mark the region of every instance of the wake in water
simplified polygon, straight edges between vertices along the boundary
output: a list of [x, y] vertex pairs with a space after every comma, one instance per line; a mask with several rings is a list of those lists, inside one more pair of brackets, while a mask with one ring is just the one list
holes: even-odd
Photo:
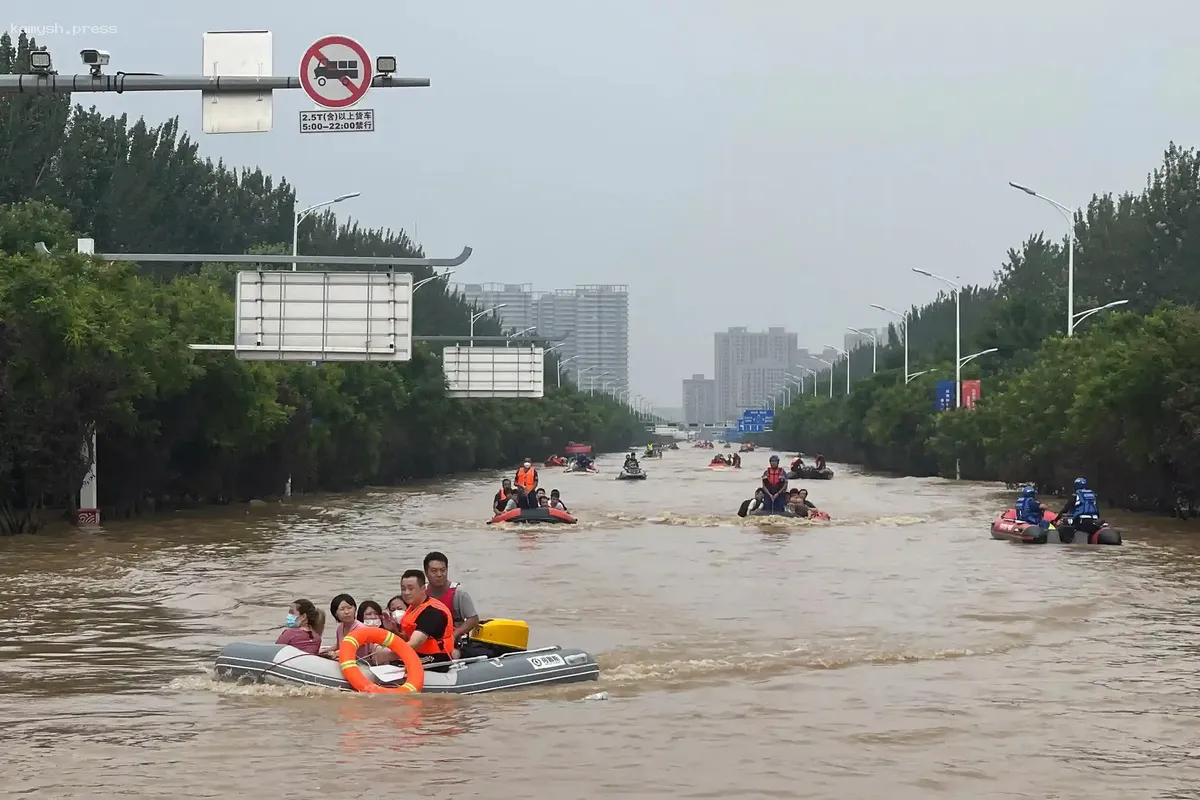
[[801, 642], [792, 647], [775, 651], [757, 652], [727, 643], [714, 645], [701, 656], [695, 654], [695, 648], [682, 649], [668, 645], [658, 648], [611, 652], [601, 656], [601, 687], [617, 696], [630, 696], [646, 691], [690, 688], [772, 678], [804, 670], [834, 670], [865, 666], [892, 666], [996, 655], [1031, 646], [1032, 638], [1027, 636], [1009, 637], [1003, 642], [987, 642], [943, 648], [924, 648], [859, 641], [853, 637], [836, 642]]

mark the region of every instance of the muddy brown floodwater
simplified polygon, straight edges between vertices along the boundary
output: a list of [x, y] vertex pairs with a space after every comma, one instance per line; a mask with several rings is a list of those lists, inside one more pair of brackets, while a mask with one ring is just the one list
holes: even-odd
[[[482, 524], [496, 482], [489, 475], [458, 478], [451, 490], [417, 487], [369, 491], [282, 506], [185, 515], [112, 525], [106, 532], [0, 540], [0, 796], [13, 797], [361, 798], [382, 795], [433, 798], [955, 798], [1178, 798], [1198, 796], [1200, 539], [1157, 519], [1119, 516], [1128, 544], [1120, 548], [1015, 545], [989, 539], [988, 522], [1011, 495], [992, 485], [860, 475], [839, 464], [835, 480], [810, 484], [813, 500], [835, 516], [832, 524], [746, 524], [732, 515], [768, 459], [765, 451], [749, 456], [742, 471], [708, 471], [708, 452], [687, 449], [647, 463], [649, 481], [616, 482], [617, 456], [602, 457], [598, 476], [542, 471], [584, 521], [579, 526], [498, 530]], [[219, 648], [234, 640], [273, 641], [291, 599], [302, 596], [324, 605], [339, 590], [384, 601], [430, 548], [449, 553], [452, 576], [472, 592], [484, 615], [527, 618], [535, 645], [563, 643], [600, 654], [600, 682], [495, 695], [402, 698], [217, 683], [207, 673]]]

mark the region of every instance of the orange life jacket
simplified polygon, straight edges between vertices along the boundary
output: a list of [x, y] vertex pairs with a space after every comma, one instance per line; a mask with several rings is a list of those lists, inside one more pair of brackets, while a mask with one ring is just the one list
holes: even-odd
[[769, 467], [765, 472], [763, 476], [763, 481], [768, 489], [774, 489], [783, 485], [786, 480], [786, 473], [782, 468], [776, 467]]
[[527, 469], [523, 467], [516, 472], [515, 483], [524, 487], [529, 491], [534, 491], [537, 481], [537, 471], [532, 467]]
[[452, 614], [443, 603], [433, 597], [427, 597], [426, 601], [418, 605], [408, 607], [405, 612], [400, 622], [401, 631], [406, 639], [411, 639], [412, 634], [417, 630], [417, 620], [420, 614], [427, 608], [432, 607], [442, 612], [446, 618], [446, 628], [442, 639], [427, 638], [420, 646], [413, 648], [421, 656], [443, 653], [450, 657], [455, 646], [454, 637], [454, 627]]

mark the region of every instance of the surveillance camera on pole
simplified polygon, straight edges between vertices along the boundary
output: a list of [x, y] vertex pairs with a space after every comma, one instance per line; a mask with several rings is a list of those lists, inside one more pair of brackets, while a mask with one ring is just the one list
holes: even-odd
[[43, 48], [29, 52], [29, 72], [33, 74], [42, 75], [48, 75], [55, 74], [53, 67], [51, 54], [47, 49]]
[[84, 65], [89, 67], [92, 76], [97, 77], [101, 76], [103, 67], [109, 65], [111, 57], [109, 51], [94, 49], [85, 49], [80, 51], [80, 56]]
[[390, 80], [397, 70], [397, 59], [393, 56], [378, 56], [375, 61], [375, 72], [385, 80]]

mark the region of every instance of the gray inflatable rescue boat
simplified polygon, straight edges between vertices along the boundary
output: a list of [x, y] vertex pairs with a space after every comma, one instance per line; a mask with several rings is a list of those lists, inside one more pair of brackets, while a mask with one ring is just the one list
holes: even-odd
[[[522, 621], [490, 620], [479, 625], [464, 647], [467, 653], [483, 653], [451, 662], [445, 672], [426, 668], [423, 693], [475, 694], [534, 686], [598, 680], [600, 669], [596, 659], [584, 650], [554, 646], [526, 651], [528, 629]], [[352, 691], [335, 659], [310, 654], [288, 645], [238, 642], [225, 646], [217, 657], [213, 674], [218, 680], [312, 686]], [[363, 674], [381, 686], [394, 687], [404, 685], [406, 670], [398, 664], [371, 666], [359, 661]]]

